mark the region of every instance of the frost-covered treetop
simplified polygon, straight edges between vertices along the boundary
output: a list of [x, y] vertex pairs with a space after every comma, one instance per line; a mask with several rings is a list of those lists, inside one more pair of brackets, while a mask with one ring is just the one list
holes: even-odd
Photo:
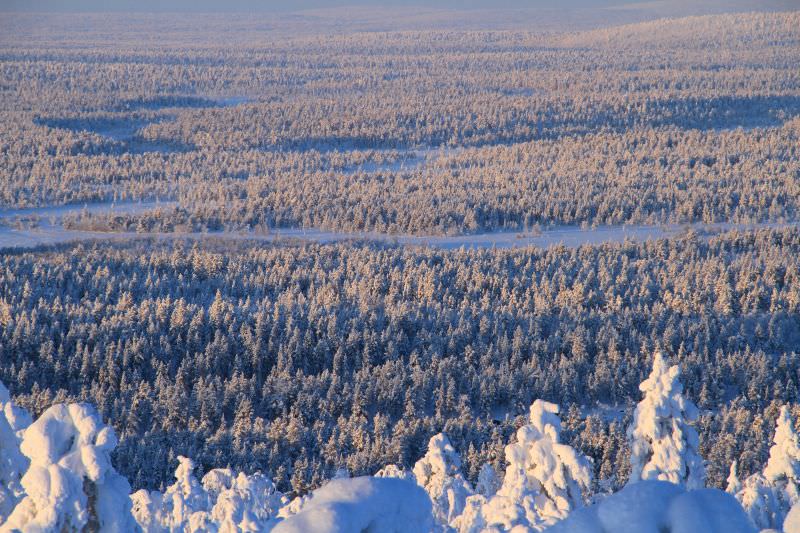
[[[768, 461], [763, 471], [755, 473], [739, 484], [736, 496], [755, 525], [762, 529], [780, 529], [793, 507], [800, 504], [800, 440], [794, 428], [788, 407], [784, 406], [780, 411], [776, 424], [775, 434]], [[737, 487], [729, 481], [729, 492]], [[731, 466], [732, 476], [735, 472], [736, 463]], [[788, 533], [789, 529], [784, 529]]]
[[127, 481], [115, 471], [111, 463], [110, 454], [118, 442], [113, 429], [103, 424], [97, 411], [89, 404], [58, 404], [51, 407], [24, 432], [20, 450], [30, 461], [30, 466], [21, 481], [25, 496], [14, 509], [4, 526], [10, 530], [35, 531], [80, 531], [85, 529], [115, 532], [138, 531], [138, 527], [131, 513], [130, 487]]
[[647, 479], [668, 481], [692, 488], [701, 488], [704, 484], [705, 469], [703, 461], [699, 454], [699, 440], [696, 430], [687, 423], [696, 420], [698, 413], [697, 407], [683, 396], [683, 387], [679, 379], [680, 369], [678, 365], [669, 366], [660, 352], [655, 352], [651, 375], [639, 386], [645, 397], [637, 406], [632, 424], [628, 431], [631, 450], [631, 472], [629, 484]]
[[742, 489], [742, 484], [738, 477], [738, 463], [734, 460], [731, 465], [729, 472], [729, 475], [727, 479], [727, 483], [726, 492], [735, 495]]
[[505, 456], [508, 463], [503, 483], [494, 495], [491, 490], [468, 499], [464, 513], [458, 520], [451, 522], [460, 532], [469, 533], [484, 531], [523, 531], [540, 530], [567, 516], [571, 510], [584, 504], [583, 491], [590, 487], [592, 469], [588, 459], [569, 446], [559, 442], [561, 422], [558, 416], [559, 406], [537, 399], [530, 408], [530, 423], [518, 429], [515, 442], [505, 446]]
[[432, 502], [434, 516], [440, 523], [450, 523], [463, 512], [466, 500], [474, 492], [461, 473], [461, 458], [444, 433], [439, 433], [430, 439], [426, 455], [415, 464], [413, 469], [414, 477], [418, 485], [426, 491]]
[[769, 460], [764, 470], [764, 476], [770, 481], [775, 481], [781, 479], [786, 479], [796, 483], [800, 482], [800, 438], [794, 428], [788, 406], [783, 406], [780, 411], [777, 422], [773, 445], [770, 450]]
[[526, 427], [528, 431], [532, 432], [534, 438], [537, 439], [549, 438], [553, 443], [558, 443], [560, 439], [561, 421], [558, 415], [559, 411], [559, 406], [552, 403], [536, 399], [529, 408], [530, 424]]
[[419, 484], [425, 486], [430, 478], [435, 475], [446, 476], [453, 475], [459, 473], [461, 468], [461, 460], [459, 454], [452, 445], [447, 435], [442, 432], [433, 436], [429, 441], [427, 452], [423, 459], [417, 462], [414, 467], [414, 474]]
[[[558, 416], [559, 409], [558, 405], [537, 399], [530, 407], [530, 424], [522, 427], [517, 431], [517, 442], [506, 446], [506, 458], [510, 466], [515, 465], [516, 474], [508, 475], [509, 481], [513, 481], [516, 475], [523, 475], [525, 479], [517, 479], [516, 483], [504, 484], [500, 491], [508, 493], [533, 489], [544, 494], [549, 503], [539, 509], [546, 514], [560, 514], [582, 505], [583, 501], [581, 487], [585, 489], [591, 485], [592, 470], [589, 461], [570, 446], [560, 443], [561, 422]], [[551, 503], [555, 509], [546, 509]], [[515, 490], [509, 492], [513, 485]]]
[[375, 477], [384, 477], [397, 478], [410, 481], [415, 481], [415, 477], [413, 472], [404, 469], [394, 464], [389, 464], [379, 470], [375, 473]]

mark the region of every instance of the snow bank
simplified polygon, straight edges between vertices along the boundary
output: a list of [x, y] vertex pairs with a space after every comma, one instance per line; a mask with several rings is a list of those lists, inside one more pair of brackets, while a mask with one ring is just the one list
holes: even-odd
[[29, 460], [20, 452], [20, 440], [19, 435], [30, 423], [30, 415], [11, 401], [9, 393], [5, 386], [0, 382], [0, 525], [5, 521], [24, 494], [21, 482], [22, 475], [28, 469]]
[[59, 405], [51, 407], [35, 422], [24, 431], [20, 450], [30, 461], [30, 467], [20, 481], [26, 495], [14, 509], [3, 528], [27, 531], [68, 531], [85, 529], [113, 532], [131, 532], [139, 529], [131, 514], [130, 487], [127, 481], [115, 471], [111, 464], [110, 453], [118, 442], [112, 428], [104, 425], [94, 408], [87, 404]]
[[314, 492], [302, 504], [298, 513], [280, 522], [272, 529], [272, 533], [359, 533], [363, 532], [400, 533], [429, 533], [435, 530], [430, 500], [420, 487], [410, 482], [395, 478], [359, 477], [358, 478], [333, 480]]
[[703, 489], [688, 491], [678, 485], [662, 481], [643, 481], [626, 486], [623, 490], [590, 507], [577, 510], [564, 520], [545, 530], [549, 533], [756, 533], [744, 511], [733, 496], [715, 489]]

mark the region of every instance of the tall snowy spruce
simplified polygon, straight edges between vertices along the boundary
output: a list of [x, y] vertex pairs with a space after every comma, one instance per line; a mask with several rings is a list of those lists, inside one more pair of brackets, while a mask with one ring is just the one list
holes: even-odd
[[434, 517], [439, 523], [446, 524], [451, 522], [463, 512], [466, 500], [474, 492], [461, 473], [461, 458], [450, 442], [448, 437], [443, 433], [439, 433], [430, 439], [426, 455], [415, 464], [413, 471], [417, 484], [427, 492], [432, 502]]
[[539, 531], [566, 517], [570, 512], [584, 504], [584, 492], [590, 488], [592, 472], [590, 461], [571, 447], [560, 442], [561, 423], [558, 414], [559, 409], [557, 405], [537, 399], [530, 407], [530, 423], [517, 430], [517, 442], [509, 444], [505, 450], [507, 468], [503, 482], [496, 494], [488, 499], [482, 495], [475, 495], [468, 499], [465, 511], [452, 525], [462, 533], [514, 531]]
[[773, 445], [770, 449], [769, 458], [763, 472], [757, 472], [746, 479], [737, 493], [737, 497], [747, 512], [752, 522], [761, 529], [782, 529], [792, 508], [800, 503], [800, 437], [793, 425], [788, 407], [782, 406], [777, 420]]
[[175, 475], [176, 481], [163, 492], [140, 490], [131, 496], [134, 516], [147, 532], [159, 533], [176, 531], [195, 532], [217, 532], [262, 531], [267, 530], [279, 511], [288, 501], [276, 488], [273, 482], [261, 473], [252, 474], [236, 473], [229, 469], [212, 469], [203, 476], [202, 483], [194, 476], [195, 463], [190, 459], [180, 456]]
[[632, 424], [627, 430], [631, 452], [631, 471], [628, 483], [636, 483], [642, 480], [661, 480], [684, 486], [691, 490], [704, 487], [705, 468], [699, 452], [699, 438], [697, 432], [689, 423], [697, 419], [698, 413], [697, 407], [683, 396], [683, 387], [679, 380], [680, 370], [678, 365], [669, 366], [660, 352], [655, 352], [651, 374], [639, 387], [645, 397], [636, 407]]

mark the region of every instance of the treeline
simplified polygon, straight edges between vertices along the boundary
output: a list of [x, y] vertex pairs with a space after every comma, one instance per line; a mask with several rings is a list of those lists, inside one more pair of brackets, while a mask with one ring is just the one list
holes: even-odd
[[115, 462], [136, 488], [167, 484], [176, 452], [190, 454], [204, 470], [224, 463], [245, 471], [272, 471], [281, 490], [307, 491], [344, 466], [354, 474], [371, 474], [387, 463], [411, 466], [432, 434], [445, 430], [464, 455], [466, 476], [474, 482], [484, 461], [502, 467], [502, 449], [534, 397], [564, 404], [565, 440], [593, 458], [597, 483], [616, 488], [627, 472], [628, 454], [624, 431], [647, 370], [641, 355], [659, 347], [682, 365], [687, 392], [701, 407], [699, 428], [711, 486], [723, 486], [731, 460], [738, 460], [740, 476], [756, 472], [763, 466], [779, 405], [798, 401], [800, 322], [800, 230], [790, 229], [743, 234], [731, 233], [706, 241], [696, 238], [575, 249], [452, 252], [362, 244], [289, 246], [178, 240], [87, 245], [5, 254], [0, 257], [0, 378], [35, 416], [54, 401], [91, 400], [122, 436]]

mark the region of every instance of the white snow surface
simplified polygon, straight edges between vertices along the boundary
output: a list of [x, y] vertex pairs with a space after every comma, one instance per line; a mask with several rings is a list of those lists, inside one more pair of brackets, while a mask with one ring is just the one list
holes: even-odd
[[24, 494], [21, 482], [22, 475], [28, 469], [29, 461], [20, 451], [20, 440], [21, 433], [30, 423], [30, 415], [11, 401], [9, 392], [4, 385], [0, 382], [0, 525], [5, 521]]
[[697, 407], [683, 395], [683, 387], [679, 380], [680, 369], [677, 365], [669, 367], [660, 352], [655, 352], [652, 372], [640, 386], [645, 398], [637, 405], [632, 426], [627, 430], [631, 449], [631, 472], [628, 484], [643, 480], [662, 480], [686, 486], [691, 489], [703, 487], [705, 474], [704, 462], [699, 453], [699, 438], [697, 432], [689, 423], [697, 419], [698, 413]]
[[399, 533], [429, 533], [436, 530], [431, 510], [431, 503], [425, 492], [415, 484], [398, 478], [356, 477], [358, 478], [333, 480], [314, 492], [302, 504], [298, 513], [280, 522], [272, 529], [272, 533], [360, 533], [364, 532]]
[[663, 481], [642, 481], [628, 486], [597, 504], [575, 511], [566, 519], [545, 530], [548, 533], [756, 533], [741, 507], [732, 495], [716, 489], [702, 489], [686, 491], [682, 486]]

